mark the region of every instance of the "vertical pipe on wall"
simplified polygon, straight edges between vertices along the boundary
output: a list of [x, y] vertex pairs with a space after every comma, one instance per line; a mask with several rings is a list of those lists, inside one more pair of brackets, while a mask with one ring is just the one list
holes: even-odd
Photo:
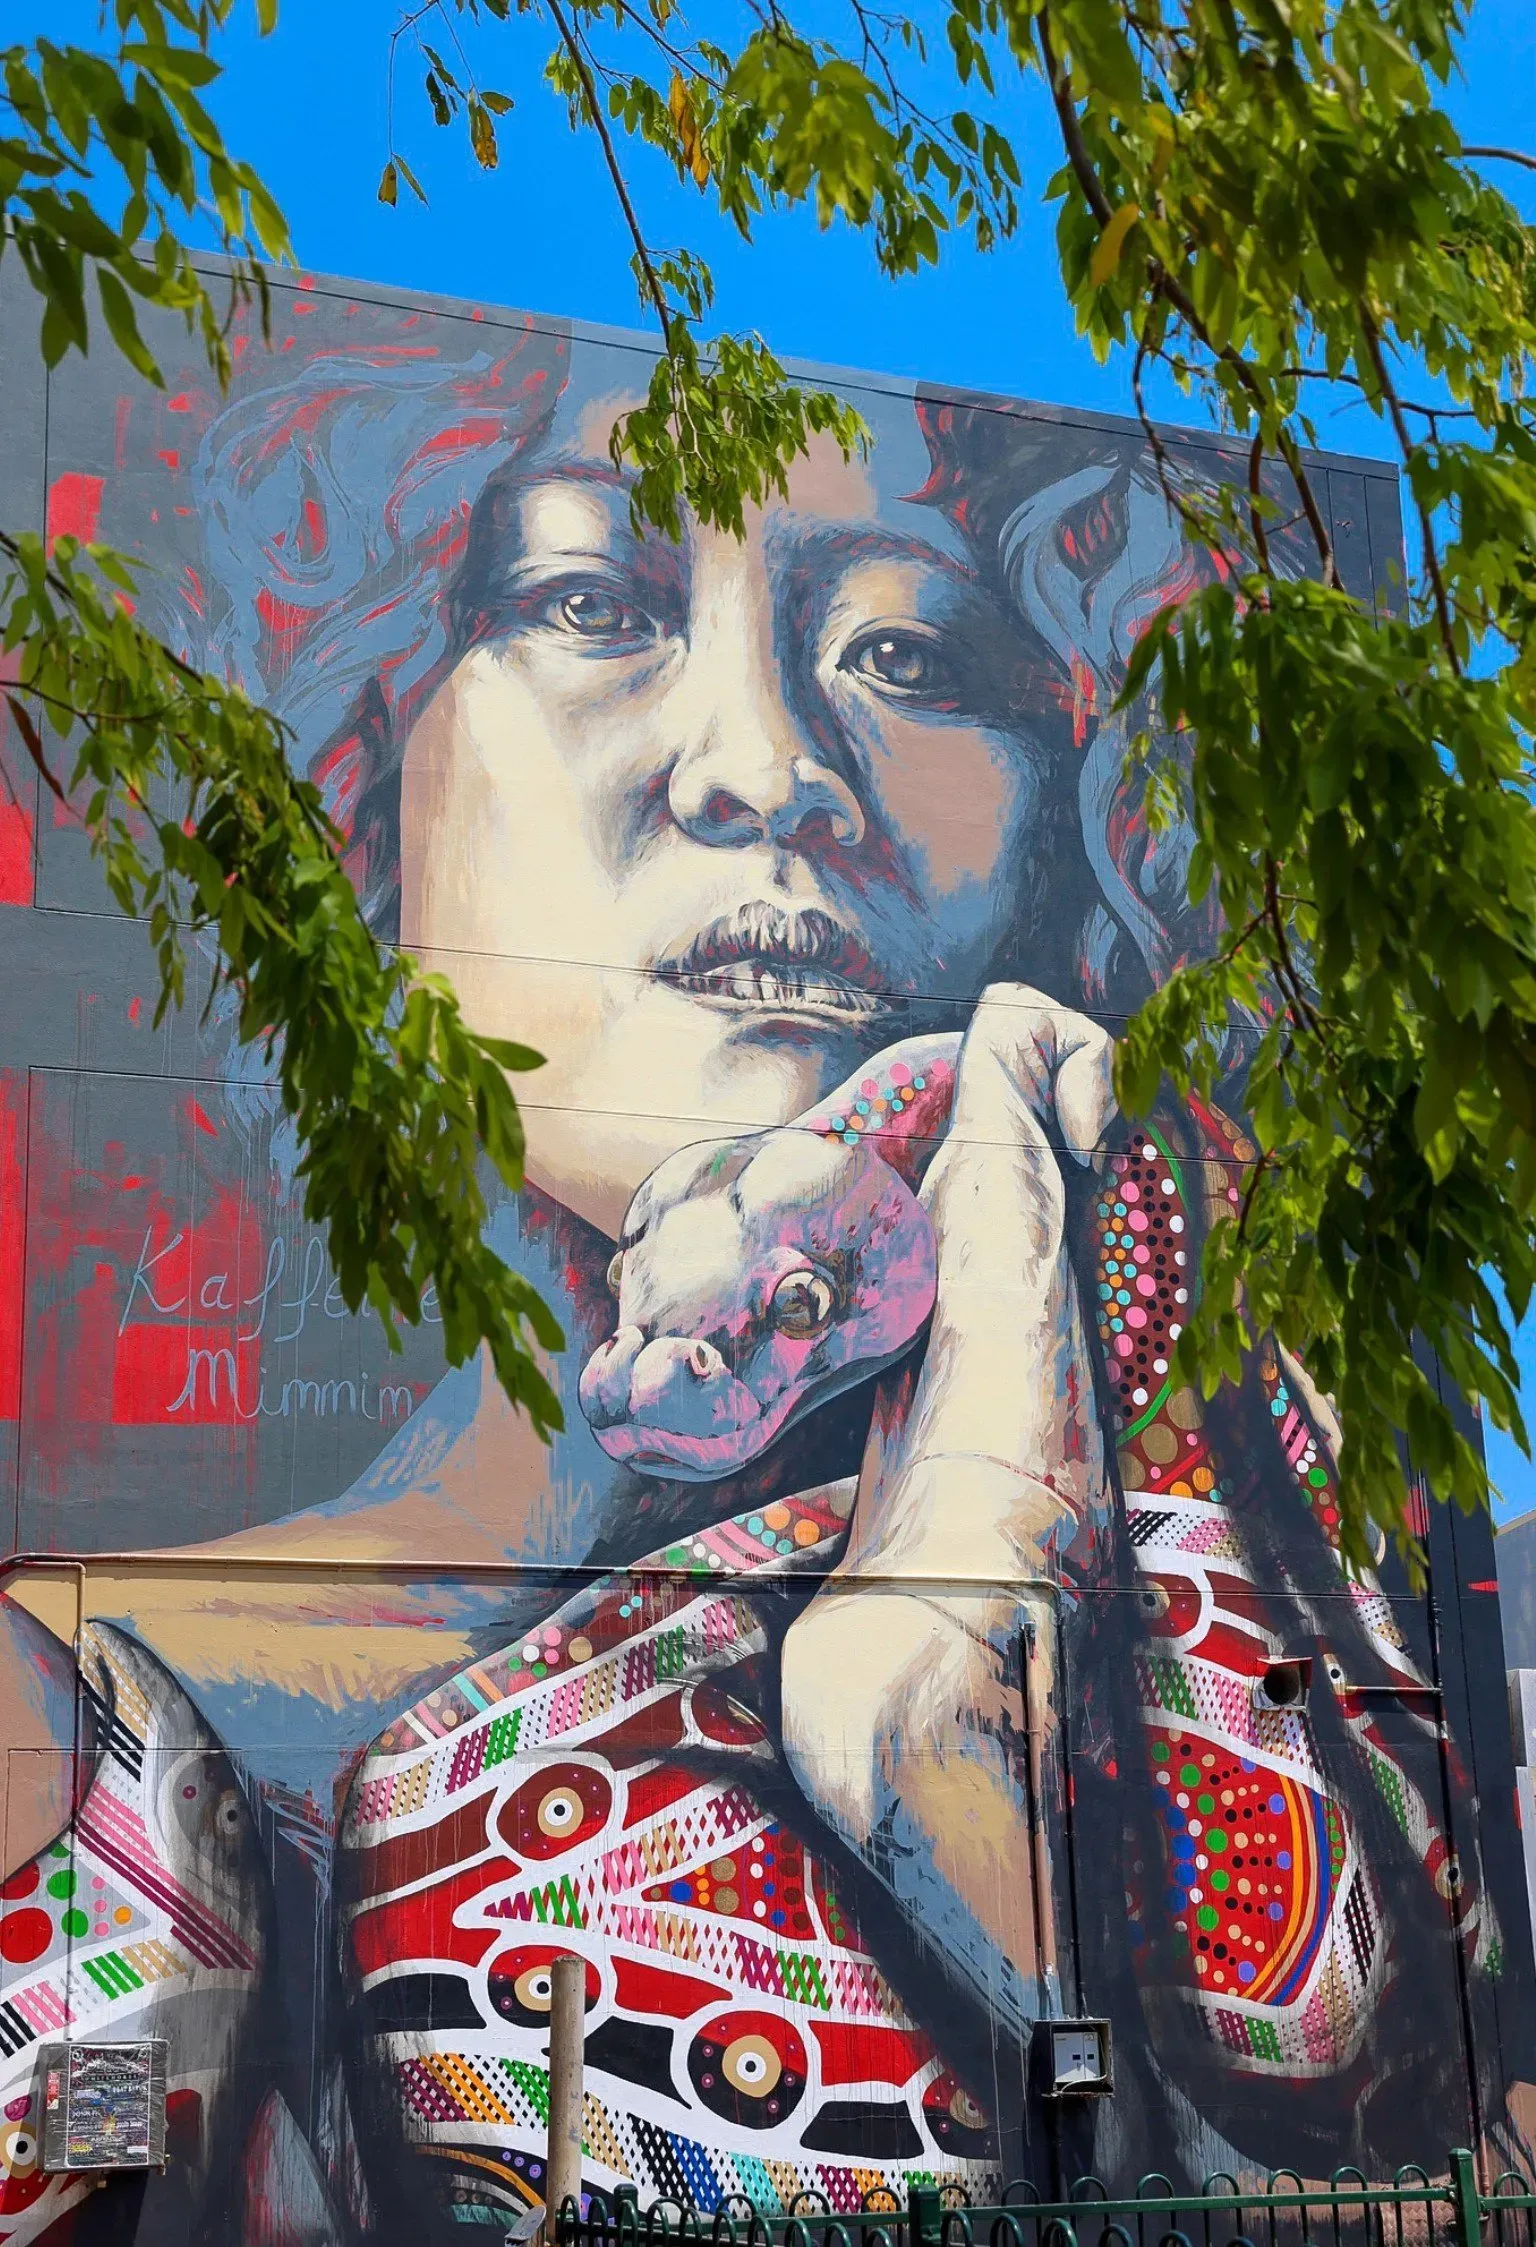
[[585, 2000], [585, 1960], [569, 1954], [555, 1958], [551, 1966], [550, 2067], [544, 2237], [547, 2247], [554, 2247], [558, 2214], [566, 2199], [580, 2200], [582, 2153], [583, 2063]]
[[[1460, 1862], [1449, 1751], [1447, 1702], [1442, 1663], [1441, 1627], [1430, 1532], [1426, 1530], [1423, 1545], [1427, 1631], [1431, 1681], [1435, 1694], [1435, 1728], [1448, 1875]], [[1465, 2063], [1472, 2134], [1479, 2161], [1485, 2158], [1486, 2137], [1467, 1955], [1457, 1917], [1457, 1891], [1453, 1888], [1445, 1899]], [[1422, 1475], [1416, 1475], [1413, 1484], [1426, 1523], [1434, 1500]]]
[[1020, 1635], [1022, 1697], [1025, 1728], [1025, 1808], [1030, 1852], [1031, 1914], [1034, 1943], [1037, 2001], [1044, 2017], [1053, 2011], [1048, 1995], [1048, 1929], [1046, 1915], [1049, 1874], [1049, 1861], [1042, 1811], [1043, 1771], [1043, 1726], [1033, 1674], [1036, 1633], [1035, 1619], [1027, 1614]]
[[1066, 1874], [1076, 2012], [1081, 2016], [1087, 2010], [1084, 1991], [1075, 1824], [1075, 1773], [1071, 1724], [1073, 1687], [1069, 1665], [1068, 1636], [1060, 1605], [1055, 1610], [1059, 1705], [1059, 1726], [1063, 1808], [1063, 1853]]
[[[1051, 2018], [1055, 2012], [1047, 1981], [1049, 1877], [1050, 1864], [1043, 1818], [1044, 1724], [1032, 1668], [1037, 1642], [1037, 1621], [1027, 1610], [1019, 1635], [1025, 1742], [1024, 1774], [1026, 1818], [1030, 1857], [1031, 1913], [1035, 1952], [1036, 2000], [1041, 2020]], [[1051, 2168], [1051, 2193], [1058, 2202], [1065, 2197], [1059, 2103], [1048, 2099], [1045, 2109]], [[1055, 1675], [1060, 1684], [1060, 1601], [1054, 1610], [1057, 1629]], [[1026, 2068], [1026, 2082], [1036, 2063], [1033, 2053]], [[1029, 2131], [1027, 2111], [1023, 2131], [1027, 2143]]]

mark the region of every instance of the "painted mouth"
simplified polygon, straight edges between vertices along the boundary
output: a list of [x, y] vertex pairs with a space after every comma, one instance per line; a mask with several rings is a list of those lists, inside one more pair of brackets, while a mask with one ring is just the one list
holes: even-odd
[[657, 977], [707, 1002], [727, 1007], [846, 1022], [867, 1022], [906, 1003], [891, 991], [867, 948], [847, 929], [827, 913], [814, 909], [788, 911], [767, 902], [748, 904], [709, 925], [679, 951], [657, 962]]

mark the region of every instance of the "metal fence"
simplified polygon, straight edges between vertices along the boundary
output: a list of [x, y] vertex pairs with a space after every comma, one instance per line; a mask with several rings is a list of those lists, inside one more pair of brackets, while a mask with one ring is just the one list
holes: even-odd
[[802, 2193], [789, 2206], [768, 2210], [734, 2198], [708, 2214], [669, 2200], [642, 2209], [632, 2189], [563, 2203], [555, 2225], [555, 2247], [1536, 2247], [1536, 2187], [1521, 2173], [1508, 2171], [1482, 2189], [1471, 2152], [1452, 2151], [1445, 2174], [1438, 2179], [1414, 2164], [1399, 2170], [1390, 2183], [1370, 2183], [1357, 2168], [1339, 2169], [1324, 2186], [1285, 2169], [1272, 2173], [1260, 2187], [1218, 2172], [1198, 2192], [1180, 2191], [1161, 2173], [1143, 2176], [1130, 2196], [1118, 2198], [1093, 2176], [1078, 2180], [1065, 2200], [1047, 2202], [1026, 2181], [1008, 2185], [996, 2206], [968, 2206], [960, 2190], [929, 2180], [913, 2183], [905, 2201], [889, 2190], [868, 2194], [858, 2210], [835, 2210], [822, 2194]]

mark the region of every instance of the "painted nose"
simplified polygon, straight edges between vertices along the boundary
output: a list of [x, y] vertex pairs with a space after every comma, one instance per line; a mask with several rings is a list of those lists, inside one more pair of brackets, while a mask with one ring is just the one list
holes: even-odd
[[622, 1326], [611, 1340], [594, 1352], [582, 1374], [579, 1391], [582, 1412], [596, 1431], [624, 1424], [665, 1428], [681, 1434], [703, 1434], [732, 1423], [740, 1415], [733, 1410], [738, 1386], [717, 1348], [700, 1338], [664, 1337], [648, 1342], [640, 1328]]
[[617, 1425], [629, 1417], [630, 1378], [639, 1355], [645, 1344], [645, 1335], [637, 1325], [620, 1326], [612, 1338], [593, 1352], [582, 1372], [578, 1392], [581, 1409], [592, 1428], [599, 1430]]
[[646, 1345], [635, 1363], [630, 1386], [630, 1411], [636, 1419], [680, 1427], [695, 1425], [710, 1393], [731, 1382], [721, 1353], [703, 1339], [666, 1337]]

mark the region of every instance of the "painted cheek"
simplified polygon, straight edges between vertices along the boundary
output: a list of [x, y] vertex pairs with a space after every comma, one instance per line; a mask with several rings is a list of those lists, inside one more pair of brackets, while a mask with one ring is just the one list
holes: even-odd
[[[805, 1341], [774, 1334], [763, 1347], [750, 1371], [742, 1376], [761, 1402], [807, 1386], [830, 1365], [842, 1364], [844, 1354], [837, 1347], [838, 1328], [835, 1323], [821, 1335]], [[816, 1356], [814, 1372], [809, 1362]]]
[[984, 729], [895, 718], [882, 726], [879, 745], [871, 759], [871, 777], [882, 820], [921, 867], [924, 887], [936, 899], [986, 891], [1012, 838], [1024, 782], [1017, 746]]

